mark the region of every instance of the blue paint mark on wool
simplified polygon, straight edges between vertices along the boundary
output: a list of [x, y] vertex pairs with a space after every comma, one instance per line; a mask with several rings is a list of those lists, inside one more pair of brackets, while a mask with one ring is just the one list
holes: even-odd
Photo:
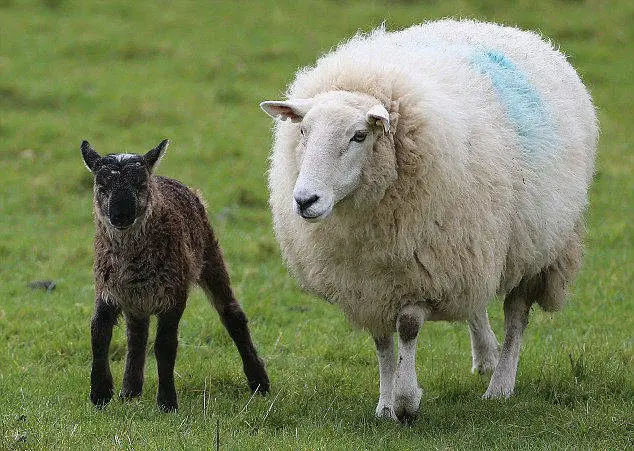
[[531, 84], [523, 72], [516, 67], [503, 53], [497, 51], [489, 50], [487, 51], [476, 51], [471, 58], [472, 65], [485, 75], [489, 77], [493, 86], [504, 104], [511, 123], [515, 126], [522, 148], [527, 152], [533, 154], [552, 149], [555, 135], [549, 111], [541, 100], [539, 94]]

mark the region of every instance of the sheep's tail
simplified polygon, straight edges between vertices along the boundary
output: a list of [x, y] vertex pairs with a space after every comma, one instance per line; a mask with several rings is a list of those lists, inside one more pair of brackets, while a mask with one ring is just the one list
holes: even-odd
[[563, 308], [568, 289], [578, 272], [581, 266], [583, 258], [583, 248], [582, 243], [585, 230], [583, 219], [580, 218], [575, 227], [568, 242], [559, 255], [555, 262], [543, 270], [534, 280], [533, 293], [534, 301], [538, 303], [543, 310], [548, 311], [557, 311]]
[[243, 361], [243, 369], [248, 381], [251, 390], [265, 393], [269, 391], [269, 380], [263, 362], [258, 356], [250, 335], [247, 318], [240, 305], [236, 299], [230, 284], [230, 280], [219, 244], [211, 231], [209, 245], [205, 248], [203, 266], [198, 283], [205, 292], [208, 298], [218, 313], [223, 324], [234, 342]]

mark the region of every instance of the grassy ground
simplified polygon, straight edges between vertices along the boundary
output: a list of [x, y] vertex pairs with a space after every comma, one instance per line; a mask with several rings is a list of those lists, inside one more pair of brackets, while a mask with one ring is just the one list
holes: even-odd
[[[234, 449], [497, 448], [624, 448], [633, 445], [633, 273], [634, 161], [632, 155], [634, 2], [562, 1], [550, 3], [452, 0], [443, 2], [326, 1], [322, 2], [147, 2], [1, 1], [0, 15], [0, 448], [95, 448], [120, 449], [214, 448], [217, 433], [222, 447]], [[337, 308], [300, 292], [280, 262], [267, 207], [266, 173], [271, 121], [256, 108], [259, 101], [280, 96], [294, 71], [360, 28], [367, 30], [386, 20], [390, 29], [448, 15], [488, 19], [538, 29], [561, 45], [594, 93], [602, 127], [596, 182], [592, 188], [586, 263], [564, 313], [551, 316], [536, 310], [527, 332], [515, 397], [507, 402], [481, 401], [488, 379], [470, 374], [469, 336], [465, 325], [438, 323], [424, 326], [419, 340], [418, 377], [425, 391], [420, 418], [409, 428], [373, 420], [378, 388], [377, 366], [370, 337], [349, 327]], [[273, 387], [270, 396], [250, 399], [234, 347], [200, 291], [194, 291], [182, 322], [177, 384], [181, 408], [177, 414], [160, 414], [155, 407], [156, 363], [150, 356], [143, 399], [125, 405], [116, 401], [100, 412], [87, 401], [90, 357], [88, 325], [92, 310], [91, 179], [80, 159], [79, 142], [87, 137], [99, 152], [146, 151], [166, 136], [173, 142], [158, 171], [200, 188], [209, 201], [211, 216], [230, 266], [234, 287], [251, 320], [252, 332], [270, 371]], [[116, 387], [120, 385], [125, 347], [123, 328], [118, 327], [111, 348]], [[58, 288], [49, 293], [27, 289], [30, 280], [55, 279]], [[494, 327], [502, 339], [501, 307], [490, 307]]]

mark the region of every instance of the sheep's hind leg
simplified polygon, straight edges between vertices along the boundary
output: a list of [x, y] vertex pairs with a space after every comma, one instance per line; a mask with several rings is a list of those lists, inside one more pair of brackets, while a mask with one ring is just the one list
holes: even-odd
[[113, 328], [116, 323], [119, 313], [119, 309], [108, 303], [101, 296], [97, 295], [94, 312], [91, 323], [91, 343], [93, 359], [91, 373], [90, 398], [93, 404], [98, 407], [103, 407], [110, 401], [113, 395], [113, 381], [109, 365], [109, 359], [108, 357]]
[[141, 396], [143, 384], [147, 341], [148, 339], [149, 317], [138, 317], [130, 315], [126, 315], [127, 331], [127, 341], [128, 345], [122, 387], [119, 397], [124, 398], [132, 398]]
[[422, 395], [422, 390], [418, 385], [415, 364], [417, 334], [425, 319], [425, 312], [421, 307], [414, 305], [409, 305], [401, 310], [397, 319], [398, 345], [398, 360], [394, 388], [394, 410], [397, 417], [401, 422], [409, 422], [413, 420], [418, 411]]
[[393, 405], [393, 400], [394, 380], [396, 365], [394, 351], [394, 340], [391, 334], [388, 337], [374, 338], [377, 352], [380, 382], [379, 389], [379, 400], [376, 409], [376, 416], [380, 419], [388, 419], [397, 420]]
[[205, 256], [205, 262], [199, 282], [199, 285], [203, 288], [214, 307], [217, 311], [223, 324], [234, 342], [241, 357], [243, 365], [243, 369], [251, 391], [263, 394], [270, 390], [270, 382], [263, 361], [258, 355], [251, 338], [247, 318], [240, 305], [234, 296], [222, 254], [217, 242], [213, 241], [206, 251]]
[[179, 300], [177, 307], [167, 312], [158, 315], [158, 321], [156, 337], [154, 347], [158, 370], [158, 383], [157, 404], [162, 411], [169, 412], [174, 411], [178, 409], [177, 397], [174, 382], [174, 370], [178, 344], [178, 328], [179, 322], [185, 307], [185, 299]]
[[506, 398], [510, 397], [514, 390], [520, 350], [522, 334], [528, 322], [528, 318], [531, 302], [526, 299], [526, 294], [522, 287], [518, 287], [510, 292], [506, 297], [504, 304], [504, 312], [505, 336], [499, 361], [495, 369], [487, 390], [483, 396], [484, 399], [493, 398]]
[[471, 341], [472, 359], [472, 373], [484, 374], [495, 369], [499, 358], [499, 344], [490, 325], [487, 310], [485, 309], [475, 313], [468, 321]]

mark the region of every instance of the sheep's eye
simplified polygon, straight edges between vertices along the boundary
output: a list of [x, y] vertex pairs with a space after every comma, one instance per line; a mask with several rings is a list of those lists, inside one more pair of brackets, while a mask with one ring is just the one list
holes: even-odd
[[301, 135], [304, 136], [305, 134], [305, 129], [302, 127], [301, 126], [299, 130]]
[[357, 130], [351, 139], [351, 141], [358, 142], [363, 142], [366, 138], [368, 134], [368, 132], [366, 131], [358, 131]]
[[105, 196], [107, 193], [107, 189], [105, 187], [101, 186], [98, 187], [98, 192], [101, 196]]

